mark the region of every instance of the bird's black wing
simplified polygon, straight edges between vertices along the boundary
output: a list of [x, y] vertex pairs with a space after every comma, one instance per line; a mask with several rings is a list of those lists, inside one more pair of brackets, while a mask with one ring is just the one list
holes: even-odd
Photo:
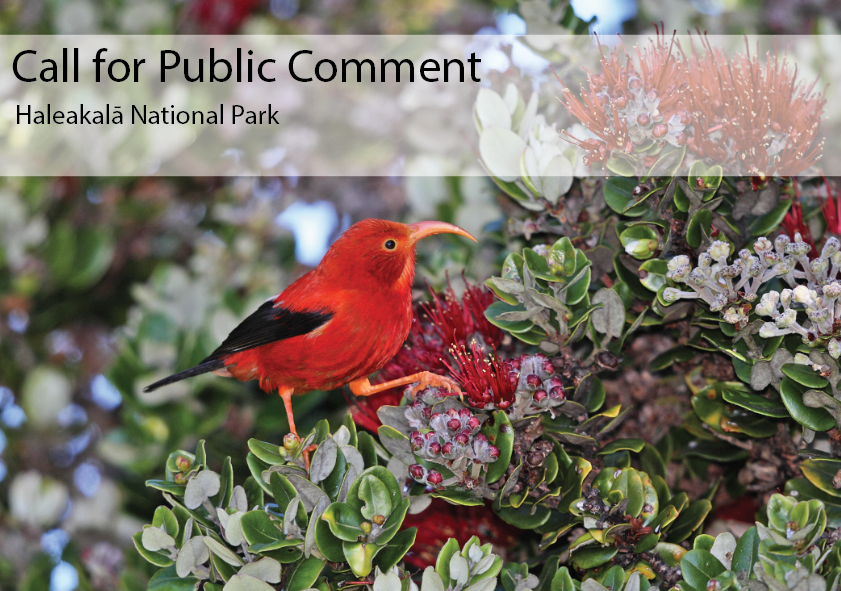
[[295, 312], [280, 306], [275, 307], [273, 300], [268, 300], [232, 331], [219, 347], [198, 365], [154, 383], [143, 390], [149, 392], [161, 387], [187, 378], [222, 369], [224, 365], [224, 358], [232, 354], [309, 333], [327, 323], [332, 317], [332, 311]]
[[223, 342], [205, 361], [217, 359], [239, 352], [275, 342], [310, 333], [323, 325], [331, 319], [332, 313], [328, 311], [298, 312], [281, 307], [275, 307], [273, 300], [268, 300], [235, 328]]

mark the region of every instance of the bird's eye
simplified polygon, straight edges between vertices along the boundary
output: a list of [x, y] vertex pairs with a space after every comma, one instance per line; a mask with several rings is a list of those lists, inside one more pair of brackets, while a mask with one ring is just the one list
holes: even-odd
[[393, 250], [395, 249], [397, 245], [396, 241], [390, 239], [386, 241], [384, 245], [385, 249], [389, 250]]

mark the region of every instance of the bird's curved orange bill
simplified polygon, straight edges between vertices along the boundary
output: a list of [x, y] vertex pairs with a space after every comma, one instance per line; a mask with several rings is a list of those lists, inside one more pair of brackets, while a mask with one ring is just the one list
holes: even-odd
[[412, 242], [416, 242], [426, 237], [442, 233], [449, 233], [463, 236], [477, 242], [477, 240], [471, 234], [459, 227], [448, 223], [437, 221], [424, 221], [408, 224], [411, 231], [410, 238]]

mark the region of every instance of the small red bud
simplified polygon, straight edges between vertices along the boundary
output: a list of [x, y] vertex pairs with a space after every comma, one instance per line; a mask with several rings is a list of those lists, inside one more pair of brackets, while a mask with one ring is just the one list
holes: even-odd
[[433, 470], [429, 474], [427, 480], [429, 483], [435, 486], [442, 484], [443, 479], [442, 475], [438, 472]]
[[447, 416], [448, 416], [452, 418], [457, 418], [458, 416], [458, 412], [455, 408], [451, 408], [446, 411]]
[[441, 454], [448, 455], [452, 452], [453, 446], [454, 445], [450, 442], [446, 442], [448, 443], [445, 443], [441, 450]]
[[437, 442], [432, 442], [429, 446], [429, 452], [433, 455], [437, 455], [441, 453], [442, 446]]
[[408, 470], [411, 477], [417, 480], [423, 480], [425, 473], [425, 469], [420, 464], [414, 464], [409, 466]]
[[437, 434], [431, 431], [424, 434], [424, 438], [428, 440], [433, 440], [437, 438]]
[[557, 400], [561, 401], [565, 400], [565, 394], [563, 388], [559, 387], [553, 387], [549, 392], [550, 397]]
[[462, 432], [455, 436], [454, 440], [458, 443], [462, 445], [467, 445], [469, 442], [469, 436]]
[[476, 435], [476, 441], [483, 443], [488, 441], [488, 437], [481, 433]]
[[555, 368], [553, 364], [549, 361], [548, 360], [543, 362], [542, 367], [543, 372], [547, 374], [552, 374], [555, 372]]
[[514, 358], [508, 361], [508, 362], [514, 369], [519, 370], [521, 367], [521, 358]]
[[682, 146], [686, 143], [687, 139], [685, 134], [684, 133], [680, 133], [675, 136], [676, 143], [677, 141], [678, 146]]
[[448, 421], [447, 425], [449, 429], [454, 431], [459, 429], [461, 428], [461, 424], [459, 420], [454, 418]]
[[474, 430], [478, 428], [481, 424], [481, 422], [476, 416], [470, 418], [467, 422], [467, 426], [472, 430]]
[[441, 416], [441, 413], [434, 413], [429, 416], [430, 420], [434, 420]]
[[647, 93], [647, 99], [651, 101], [655, 100], [659, 97], [659, 93], [654, 88]]
[[644, 127], [649, 125], [650, 123], [650, 116], [644, 113], [641, 113], [637, 118], [637, 122], [640, 126]]
[[462, 418], [468, 418], [473, 416], [473, 413], [467, 408], [462, 408], [459, 412], [459, 416]]
[[617, 109], [624, 109], [627, 105], [627, 100], [625, 96], [623, 95], [619, 95], [614, 99], [613, 104]]
[[541, 363], [547, 360], [547, 356], [541, 353], [536, 353], [531, 357], [539, 363]]
[[655, 125], [652, 132], [655, 137], [660, 138], [664, 136], [668, 133], [668, 126], [662, 123], [658, 123], [660, 124]]
[[412, 447], [414, 451], [418, 451], [418, 450], [423, 448], [424, 444], [424, 441], [422, 437], [414, 437], [416, 438], [412, 438]]
[[546, 391], [547, 390], [539, 389], [533, 394], [533, 398], [535, 402], [540, 402], [545, 399], [548, 395]]
[[555, 387], [559, 387], [563, 388], [563, 384], [561, 378], [558, 376], [553, 376], [547, 380], [547, 386], [550, 390]]
[[488, 452], [490, 456], [491, 457], [495, 459], [499, 457], [500, 453], [500, 450], [496, 447], [492, 445], [488, 447]]
[[413, 439], [417, 437], [421, 437], [421, 433], [418, 431], [413, 431], [410, 435], [410, 439]]
[[429, 419], [430, 419], [432, 415], [432, 411], [431, 407], [425, 407], [423, 410], [423, 414], [424, 418]]
[[527, 380], [526, 380], [528, 385], [536, 387], [541, 385], [541, 380], [539, 376], [535, 374], [531, 374], [527, 376]]

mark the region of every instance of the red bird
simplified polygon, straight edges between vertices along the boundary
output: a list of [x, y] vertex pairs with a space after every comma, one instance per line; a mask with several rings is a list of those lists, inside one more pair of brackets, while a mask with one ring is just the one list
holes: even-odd
[[369, 382], [368, 376], [382, 368], [397, 352], [409, 334], [413, 315], [411, 290], [415, 272], [415, 245], [421, 239], [438, 233], [453, 233], [475, 240], [468, 232], [454, 225], [432, 221], [405, 224], [369, 218], [351, 226], [330, 248], [317, 268], [305, 274], [277, 296], [268, 300], [234, 329], [220, 347], [197, 366], [164, 379], [144, 388], [147, 392], [180, 380], [209, 372], [243, 381], [258, 379], [261, 388], [268, 393], [276, 389], [284, 402], [291, 431], [297, 437], [291, 403], [292, 395], [315, 390], [328, 390], [347, 384], [356, 396], [365, 396], [396, 387], [419, 382], [421, 386], [436, 385], [458, 393], [458, 385], [448, 378], [426, 371], [375, 385]]

